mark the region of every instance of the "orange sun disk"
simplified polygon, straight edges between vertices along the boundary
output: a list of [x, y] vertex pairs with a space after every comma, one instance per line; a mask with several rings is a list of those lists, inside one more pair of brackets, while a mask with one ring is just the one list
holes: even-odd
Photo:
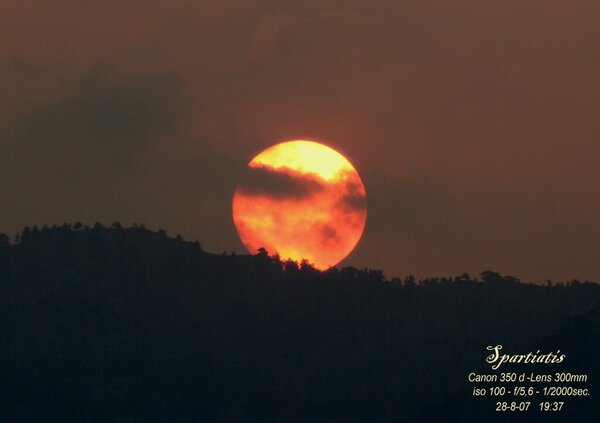
[[336, 265], [352, 251], [362, 235], [366, 221], [366, 191], [358, 173], [347, 159], [332, 148], [312, 141], [296, 140], [277, 144], [265, 150], [252, 159], [248, 165], [247, 173], [237, 187], [233, 199], [233, 219], [239, 235], [245, 247], [253, 254], [262, 246], [271, 254], [277, 254], [283, 259], [290, 258], [297, 261], [304, 259], [321, 269]]

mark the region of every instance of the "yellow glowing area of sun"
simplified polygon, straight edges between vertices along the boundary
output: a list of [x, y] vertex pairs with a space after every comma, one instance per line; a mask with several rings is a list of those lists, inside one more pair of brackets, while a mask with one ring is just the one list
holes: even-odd
[[326, 180], [332, 180], [343, 175], [343, 171], [354, 171], [353, 167], [349, 161], [339, 153], [331, 148], [312, 141], [298, 140], [278, 144], [265, 150], [253, 159], [248, 165], [254, 167], [261, 165], [269, 166], [274, 169], [287, 168], [306, 173], [314, 173]]
[[233, 220], [241, 240], [248, 251], [254, 254], [260, 248], [265, 248], [271, 254], [277, 254], [284, 260], [290, 258], [297, 261], [306, 259], [320, 269], [337, 264], [353, 250], [362, 235], [366, 221], [366, 191], [358, 172], [344, 156], [328, 146], [308, 140], [295, 140], [279, 143], [265, 150], [252, 159], [248, 165], [247, 173], [236, 189], [233, 200]]

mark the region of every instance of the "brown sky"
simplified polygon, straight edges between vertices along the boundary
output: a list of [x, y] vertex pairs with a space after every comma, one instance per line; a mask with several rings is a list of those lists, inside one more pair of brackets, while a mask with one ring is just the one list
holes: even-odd
[[363, 240], [344, 264], [384, 269], [386, 276], [475, 274], [488, 269], [538, 282], [576, 278], [600, 281], [600, 3], [596, 1], [338, 1], [258, 0], [150, 1], [0, 1], [0, 231], [14, 235], [21, 227], [66, 222], [141, 223], [199, 240], [207, 251], [243, 250], [231, 220], [231, 196], [246, 163], [262, 149], [283, 139], [304, 138], [322, 140], [347, 155], [362, 175], [368, 193], [369, 217]]

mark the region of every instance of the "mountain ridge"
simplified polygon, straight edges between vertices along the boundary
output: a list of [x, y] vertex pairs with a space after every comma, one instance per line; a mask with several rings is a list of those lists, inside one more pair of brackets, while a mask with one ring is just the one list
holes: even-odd
[[[573, 320], [599, 309], [600, 285], [575, 281], [567, 284], [533, 285], [489, 271], [476, 281], [470, 277], [386, 280], [381, 271], [349, 267], [319, 271], [308, 264], [281, 260], [262, 251], [255, 255], [209, 254], [199, 244], [165, 236], [166, 232], [98, 225], [94, 228], [73, 230], [67, 226], [26, 232], [16, 244], [0, 245], [0, 331], [0, 373], [5, 380], [0, 397], [0, 415], [11, 421], [53, 421], [69, 419], [92, 421], [152, 420], [156, 421], [239, 420], [334, 421], [419, 421], [423, 410], [435, 404], [446, 410], [445, 398], [465, 392], [465, 374], [485, 364], [486, 346], [501, 344], [510, 351], [527, 351], [546, 338], [546, 348], [569, 352], [573, 340], [562, 335], [561, 328], [571, 328]], [[593, 339], [599, 335], [597, 326], [582, 323], [579, 339]], [[588, 354], [580, 354], [579, 368], [591, 367]], [[481, 410], [485, 417], [494, 410]]]

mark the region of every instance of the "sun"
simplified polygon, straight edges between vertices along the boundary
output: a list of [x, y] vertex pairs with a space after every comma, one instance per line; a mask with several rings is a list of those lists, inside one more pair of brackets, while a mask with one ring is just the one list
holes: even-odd
[[323, 144], [306, 140], [293, 140], [279, 143], [263, 151], [251, 160], [233, 196], [233, 220], [241, 240], [250, 253], [255, 253], [260, 248], [264, 248], [271, 254], [278, 254], [282, 259], [307, 260], [320, 269], [336, 265], [352, 251], [362, 236], [366, 221], [367, 212], [365, 187], [356, 169], [342, 154]]

